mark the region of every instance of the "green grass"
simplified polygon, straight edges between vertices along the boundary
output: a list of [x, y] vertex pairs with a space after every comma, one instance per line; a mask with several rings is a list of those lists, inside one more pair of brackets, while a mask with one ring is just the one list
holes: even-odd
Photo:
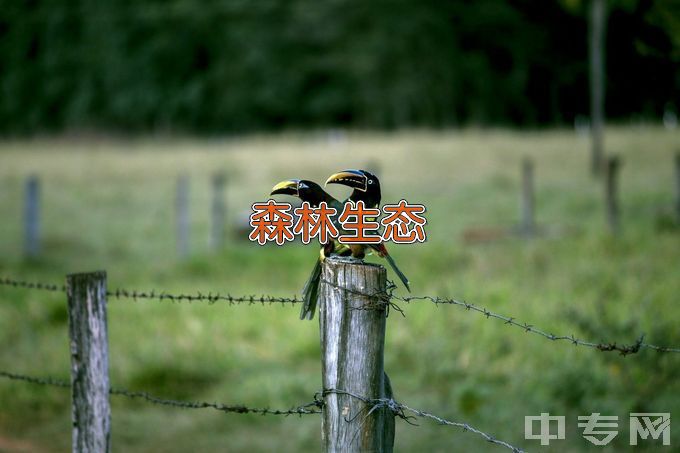
[[[414, 293], [462, 298], [557, 334], [572, 334], [593, 341], [633, 342], [642, 331], [650, 343], [679, 346], [680, 236], [677, 230], [657, 228], [660, 213], [673, 203], [673, 153], [680, 148], [680, 134], [650, 127], [618, 127], [607, 132], [607, 147], [622, 155], [621, 188], [623, 231], [617, 238], [606, 234], [600, 184], [588, 175], [588, 143], [570, 131], [520, 132], [473, 130], [439, 133], [417, 131], [394, 134], [350, 133], [347, 143], [330, 145], [321, 135], [295, 134], [209, 141], [174, 139], [42, 139], [0, 142], [0, 275], [62, 283], [66, 273], [106, 269], [110, 287], [183, 292], [290, 295], [298, 293], [316, 257], [316, 248], [297, 245], [259, 247], [238, 239], [237, 220], [280, 179], [295, 177], [323, 180], [337, 170], [378, 163], [385, 203], [405, 199], [428, 206], [427, 244], [392, 247], [394, 257], [411, 280]], [[626, 357], [549, 341], [457, 307], [413, 303], [404, 307], [406, 318], [393, 311], [389, 319], [385, 362], [398, 400], [449, 419], [465, 421], [504, 440], [535, 451], [542, 449], [536, 441], [524, 441], [524, 416], [548, 412], [567, 416], [567, 440], [552, 445], [552, 451], [596, 451], [577, 429], [577, 416], [596, 412], [619, 416], [620, 434], [611, 445], [618, 451], [628, 448], [628, 412], [637, 411], [677, 412], [680, 408], [680, 356], [644, 352]], [[298, 308], [114, 301], [108, 304], [112, 384], [168, 397], [285, 408], [309, 401], [320, 386], [318, 323], [298, 321]], [[321, 422], [317, 416], [278, 418], [165, 408], [113, 397], [113, 445], [115, 451], [319, 451]], [[0, 287], [0, 369], [39, 375], [67, 376], [70, 363], [63, 295]], [[0, 381], [0, 451], [66, 451], [70, 445], [69, 391]], [[518, 220], [519, 166], [524, 154], [535, 160], [538, 220], [543, 225], [573, 230], [573, 234], [530, 241], [515, 239], [479, 245], [464, 244], [462, 233], [473, 226], [513, 226]], [[418, 428], [397, 421], [396, 451], [501, 451], [472, 434], [420, 420]], [[23, 179], [32, 172], [41, 176], [44, 248], [40, 259], [26, 261], [22, 256], [21, 216]], [[207, 248], [210, 176], [217, 169], [228, 172], [228, 240], [223, 250], [213, 254]], [[180, 170], [191, 175], [192, 256], [182, 263], [175, 255], [173, 212], [174, 184]], [[338, 197], [346, 193], [341, 186], [331, 188]], [[672, 430], [672, 444], [680, 443], [676, 428]]]

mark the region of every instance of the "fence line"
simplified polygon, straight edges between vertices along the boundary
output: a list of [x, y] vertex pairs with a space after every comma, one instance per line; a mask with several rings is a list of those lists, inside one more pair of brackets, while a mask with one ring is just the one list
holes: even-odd
[[[227, 294], [214, 293], [210, 292], [206, 294], [199, 292], [195, 294], [175, 294], [163, 291], [159, 292], [154, 290], [148, 291], [143, 291], [120, 289], [109, 290], [105, 293], [109, 297], [114, 297], [118, 299], [156, 299], [160, 301], [183, 302], [206, 301], [213, 304], [219, 301], [227, 302], [231, 305], [246, 303], [247, 304], [267, 304], [280, 303], [285, 305], [289, 303], [293, 305], [304, 302], [296, 296], [290, 297], [281, 297], [265, 295], [256, 295], [234, 296]], [[17, 280], [5, 277], [0, 279], [0, 285], [8, 286], [18, 288], [43, 290], [55, 292], [66, 292], [66, 287], [63, 285]]]
[[[398, 402], [391, 398], [370, 399], [347, 391], [336, 389], [326, 389], [316, 394], [312, 402], [286, 410], [263, 408], [253, 408], [242, 405], [227, 405], [219, 403], [195, 401], [183, 401], [160, 398], [144, 392], [112, 387], [109, 394], [135, 399], [141, 399], [149, 403], [183, 409], [199, 409], [208, 408], [227, 413], [273, 415], [309, 415], [322, 413], [323, 407], [323, 400], [319, 397], [329, 393], [344, 394], [359, 399], [369, 406], [365, 410], [369, 413], [382, 408], [386, 408], [393, 412], [396, 416], [413, 425], [413, 416], [407, 415], [407, 412], [419, 417], [433, 420], [442, 425], [458, 427], [481, 436], [488, 442], [505, 447], [517, 453], [521, 453], [525, 451], [505, 442], [466, 423], [451, 421], [425, 411], [419, 410]], [[52, 386], [69, 389], [72, 385], [68, 381], [51, 377], [37, 377], [0, 370], [0, 378], [46, 386]]]
[[13, 279], [4, 277], [0, 277], [0, 285], [9, 286], [17, 288], [34, 289], [50, 291], [57, 292], [66, 292], [66, 289], [65, 285], [60, 285], [43, 283], [39, 282], [33, 282], [18, 280]]
[[391, 295], [392, 299], [409, 303], [413, 301], [429, 301], [437, 305], [455, 305], [482, 314], [488, 318], [493, 318], [501, 320], [505, 323], [520, 328], [526, 332], [536, 334], [552, 341], [567, 341], [576, 346], [583, 346], [597, 349], [604, 352], [611, 351], [616, 351], [624, 356], [630, 354], [638, 353], [641, 349], [649, 349], [661, 352], [680, 353], [680, 348], [667, 347], [655, 345], [643, 342], [644, 334], [641, 335], [634, 343], [627, 345], [614, 342], [603, 342], [599, 343], [577, 339], [573, 334], [569, 335], [556, 335], [537, 328], [532, 325], [525, 322], [519, 322], [513, 317], [507, 316], [492, 312], [483, 307], [454, 299], [429, 296], [403, 296], [405, 297]]
[[[576, 346], [582, 346], [596, 349], [603, 352], [618, 352], [624, 356], [637, 353], [644, 349], [653, 350], [662, 353], [680, 353], [680, 348], [661, 346], [643, 342], [644, 334], [640, 335], [637, 340], [629, 344], [621, 344], [614, 342], [596, 342], [579, 339], [572, 334], [568, 335], [557, 335], [538, 328], [526, 322], [520, 322], [514, 317], [499, 314], [474, 304], [452, 298], [444, 298], [436, 296], [398, 296], [391, 293], [395, 285], [390, 285], [387, 293], [359, 294], [376, 300], [375, 306], [383, 307], [385, 304], [403, 314], [403, 309], [392, 301], [400, 301], [408, 304], [412, 302], [427, 301], [437, 305], [455, 305], [481, 314], [488, 318], [494, 318], [502, 321], [506, 324], [522, 329], [526, 332], [538, 335], [551, 341], [566, 341]], [[222, 300], [230, 305], [243, 304], [272, 304], [277, 303], [294, 305], [303, 302], [297, 296], [289, 297], [279, 297], [266, 295], [256, 296], [241, 296], [221, 295], [217, 293], [203, 294], [199, 291], [194, 295], [149, 291], [133, 291], [122, 289], [107, 292], [107, 296], [122, 299], [155, 299], [162, 301], [182, 302], [207, 301], [210, 305]], [[65, 292], [65, 287], [53, 284], [16, 280], [8, 278], [0, 278], [0, 285], [22, 288]], [[332, 285], [345, 291], [354, 291]]]
[[[286, 410], [263, 408], [254, 408], [243, 405], [228, 405], [214, 402], [196, 401], [184, 401], [161, 398], [144, 391], [133, 391], [123, 388], [111, 387], [109, 393], [113, 395], [126, 397], [130, 399], [141, 399], [147, 402], [158, 405], [175, 407], [185, 409], [199, 409], [208, 408], [227, 413], [271, 415], [299, 415], [316, 414], [321, 413], [318, 400]], [[66, 380], [58, 379], [51, 377], [38, 377], [4, 371], [0, 370], [0, 378], [5, 378], [11, 380], [25, 382], [38, 385], [59, 387], [64, 388], [71, 388], [71, 383]], [[316, 406], [319, 409], [311, 409]]]
[[382, 408], [387, 408], [393, 412], [396, 416], [404, 420], [408, 423], [414, 425], [412, 419], [415, 417], [407, 415], [407, 412], [423, 418], [427, 418], [433, 420], [442, 425], [446, 425], [461, 428], [465, 431], [469, 431], [481, 436], [487, 441], [507, 448], [517, 453], [523, 453], [523, 450], [513, 446], [508, 443], [495, 438], [495, 437], [473, 427], [467, 423], [450, 421], [427, 412], [419, 410], [398, 402], [391, 398], [384, 398], [370, 399], [345, 390], [335, 389], [325, 389], [321, 394], [333, 393], [347, 395], [360, 400], [368, 405], [367, 411], [367, 415]]

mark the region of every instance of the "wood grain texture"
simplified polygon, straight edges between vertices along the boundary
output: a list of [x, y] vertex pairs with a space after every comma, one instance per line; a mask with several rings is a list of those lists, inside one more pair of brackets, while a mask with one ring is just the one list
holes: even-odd
[[108, 345], [106, 303], [106, 272], [95, 272], [84, 274], [75, 274], [67, 276], [67, 287], [71, 364], [73, 441], [72, 448], [73, 453], [92, 452], [108, 452], [110, 448], [110, 422]]
[[[375, 307], [376, 299], [361, 295], [384, 292], [386, 288], [386, 272], [384, 267], [345, 258], [332, 257], [325, 260], [323, 264], [320, 291], [320, 320], [323, 388], [343, 390], [371, 399], [391, 396], [391, 387], [385, 374], [383, 357], [386, 322], [386, 309]], [[325, 452], [392, 452], [394, 439], [394, 415], [387, 409], [376, 410], [369, 414], [371, 407], [362, 400], [348, 395], [329, 393], [324, 396], [325, 406], [322, 419], [322, 443]], [[367, 309], [367, 305], [374, 305]]]

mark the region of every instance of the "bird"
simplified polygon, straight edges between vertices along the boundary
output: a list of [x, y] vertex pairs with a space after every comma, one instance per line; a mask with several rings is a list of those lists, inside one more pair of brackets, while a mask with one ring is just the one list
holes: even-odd
[[[303, 302], [300, 314], [300, 320], [313, 319], [316, 309], [321, 273], [321, 265], [325, 258], [333, 254], [341, 256], [348, 256], [352, 254], [349, 247], [331, 238], [326, 244], [321, 244], [319, 256], [309, 277], [302, 290]], [[329, 208], [336, 208], [338, 216], [343, 207], [342, 203], [329, 194], [318, 184], [310, 180], [291, 179], [280, 182], [273, 187], [270, 195], [282, 194], [294, 196], [304, 202], [308, 202], [312, 208], [316, 208], [324, 201]], [[339, 228], [337, 216], [333, 218], [335, 226]]]
[[[366, 208], [378, 208], [381, 200], [381, 193], [380, 182], [377, 176], [365, 170], [344, 170], [330, 176], [327, 180], [325, 184], [340, 184], [353, 188], [352, 194], [342, 203], [352, 202], [356, 203], [361, 200]], [[350, 245], [353, 258], [363, 259], [367, 248], [370, 248], [378, 254], [381, 258], [385, 258], [408, 291], [410, 292], [409, 280], [398, 267], [383, 243], [374, 244], [354, 244]]]

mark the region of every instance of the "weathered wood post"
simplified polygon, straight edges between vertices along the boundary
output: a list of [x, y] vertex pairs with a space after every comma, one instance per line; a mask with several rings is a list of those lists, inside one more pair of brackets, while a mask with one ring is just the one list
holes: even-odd
[[533, 176], [534, 174], [533, 167], [533, 163], [531, 159], [526, 156], [522, 161], [522, 166], [521, 170], [522, 176], [521, 208], [521, 223], [520, 230], [522, 235], [526, 237], [530, 237], [534, 235], [536, 231], [534, 212], [534, 205], [535, 205]]
[[[372, 264], [366, 264], [345, 258], [331, 257], [324, 261], [321, 278], [319, 311], [322, 357], [322, 379], [325, 404], [322, 417], [322, 445], [325, 452], [392, 452], [394, 439], [394, 414], [385, 407], [370, 412], [372, 405], [357, 397], [368, 399], [391, 398], [391, 389], [385, 373], [383, 356], [387, 308], [374, 294], [384, 294], [386, 287], [386, 272], [384, 267]], [[353, 396], [342, 392], [350, 392]]]
[[678, 151], [675, 156], [675, 173], [676, 195], [675, 207], [676, 213], [676, 219], [680, 224], [680, 151]]
[[73, 429], [72, 434], [72, 449], [73, 453], [92, 452], [108, 452], [110, 448], [110, 425], [108, 345], [106, 305], [106, 272], [98, 272], [68, 275], [66, 279], [67, 287], [70, 344], [71, 360], [72, 408]]
[[26, 257], [36, 257], [40, 251], [40, 202], [39, 198], [40, 194], [40, 184], [37, 176], [31, 175], [26, 179], [25, 186], [24, 221], [24, 252]]
[[220, 172], [214, 175], [212, 179], [212, 195], [213, 195], [211, 207], [211, 228], [210, 232], [209, 245], [212, 250], [216, 250], [221, 247], [224, 239], [224, 224], [226, 211], [226, 207], [224, 197], [224, 188], [226, 184], [226, 178], [225, 174]]
[[621, 159], [617, 156], [613, 156], [606, 159], [605, 178], [605, 203], [607, 224], [611, 233], [618, 233], [620, 229], [620, 212], [618, 196], [618, 174], [621, 164]]
[[175, 203], [176, 213], [176, 245], [178, 255], [182, 258], [188, 256], [189, 252], [190, 221], [189, 216], [189, 178], [185, 173], [178, 176], [177, 182]]

